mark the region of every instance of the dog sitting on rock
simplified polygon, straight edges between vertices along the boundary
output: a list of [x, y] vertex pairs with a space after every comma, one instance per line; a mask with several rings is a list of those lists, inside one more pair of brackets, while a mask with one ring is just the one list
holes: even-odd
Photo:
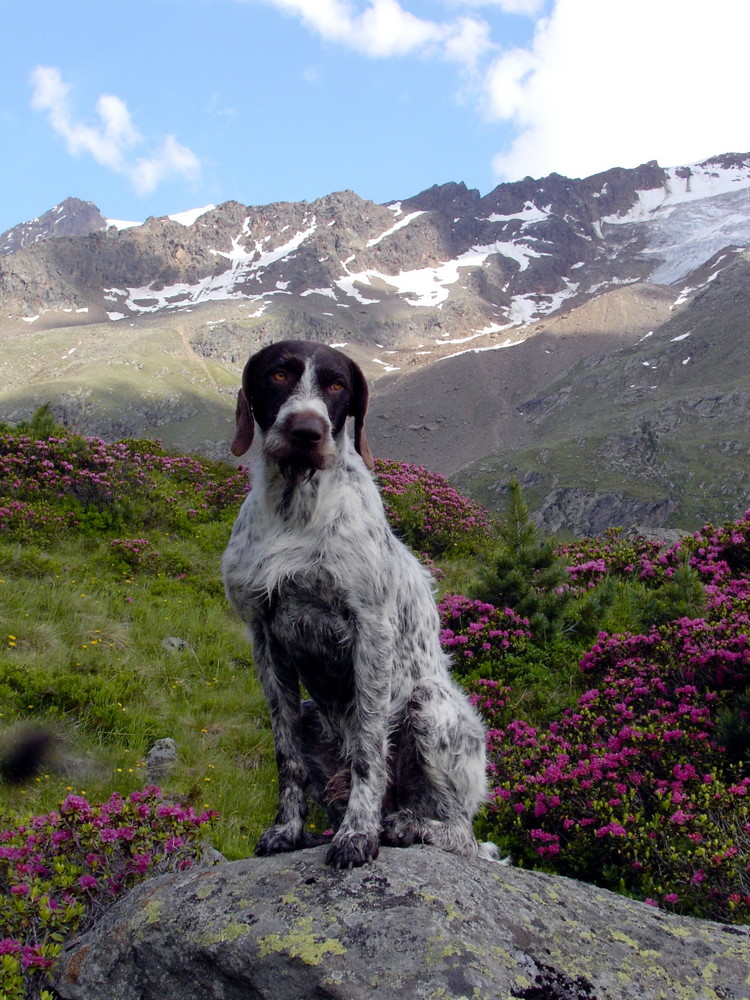
[[[314, 842], [304, 827], [308, 797], [327, 805], [335, 830], [325, 860], [336, 869], [361, 865], [378, 857], [379, 845], [431, 844], [464, 856], [498, 857], [495, 845], [476, 842], [472, 821], [486, 794], [484, 730], [475, 712], [450, 677], [450, 662], [439, 641], [440, 627], [429, 574], [390, 530], [371, 470], [374, 465], [365, 434], [368, 388], [360, 368], [341, 352], [316, 343], [285, 341], [262, 349], [246, 363], [237, 404], [233, 453], [240, 457], [251, 447], [256, 423], [262, 439], [262, 457], [222, 558], [227, 598], [248, 627], [254, 660], [270, 709], [279, 778], [279, 805], [275, 824], [262, 835], [255, 850], [262, 855], [298, 849]], [[346, 430], [348, 417], [353, 417], [353, 443]], [[299, 701], [303, 685], [310, 700]]]

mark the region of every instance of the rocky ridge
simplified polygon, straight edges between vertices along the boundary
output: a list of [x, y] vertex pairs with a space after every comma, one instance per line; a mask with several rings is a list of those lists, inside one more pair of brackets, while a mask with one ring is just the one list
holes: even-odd
[[[686, 517], [734, 513], [704, 485], [688, 503], [680, 495], [683, 476], [663, 446], [657, 462], [642, 463], [635, 443], [651, 426], [664, 447], [676, 432], [688, 451], [694, 434], [703, 435], [691, 480], [708, 485], [715, 476], [703, 416], [712, 397], [725, 458], [733, 455], [726, 490], [735, 488], [746, 443], [727, 407], [744, 412], [742, 374], [747, 369], [747, 282], [742, 251], [750, 244], [750, 155], [726, 154], [689, 167], [663, 168], [652, 162], [633, 170], [614, 169], [579, 181], [555, 175], [500, 185], [485, 196], [452, 182], [384, 206], [365, 201], [352, 192], [339, 192], [314, 201], [252, 207], [235, 202], [135, 225], [103, 226], [101, 213], [83, 219], [84, 234], [39, 238], [61, 230], [56, 209], [43, 228], [15, 227], [0, 242], [17, 247], [0, 261], [0, 419], [18, 421], [49, 400], [58, 418], [86, 433], [157, 436], [175, 447], [226, 456], [238, 375], [249, 352], [277, 338], [295, 337], [342, 345], [363, 367], [372, 385], [371, 438], [380, 455], [425, 463], [462, 481], [495, 506], [510, 475], [521, 475], [535, 491], [532, 502], [544, 524], [579, 530], [649, 508], [651, 521], [674, 523]], [[669, 380], [652, 378], [657, 358], [644, 352], [685, 337], [696, 350], [669, 368]], [[565, 456], [587, 456], [585, 470]]]

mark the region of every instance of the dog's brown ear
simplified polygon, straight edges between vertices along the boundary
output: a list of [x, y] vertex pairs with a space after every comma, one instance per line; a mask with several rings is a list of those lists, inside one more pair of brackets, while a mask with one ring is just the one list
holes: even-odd
[[239, 390], [237, 401], [236, 412], [236, 431], [234, 439], [231, 445], [231, 453], [237, 457], [241, 457], [251, 446], [254, 435], [254, 418], [251, 406], [243, 389]]
[[362, 458], [367, 468], [372, 471], [375, 467], [375, 462], [368, 444], [364, 429], [365, 417], [367, 410], [369, 395], [366, 379], [358, 365], [350, 360], [351, 372], [353, 384], [353, 393], [349, 408], [349, 415], [354, 417], [355, 422], [354, 431], [354, 442], [355, 448]]
[[375, 462], [367, 441], [363, 426], [355, 420], [355, 449], [361, 456], [367, 468], [372, 472], [375, 468]]

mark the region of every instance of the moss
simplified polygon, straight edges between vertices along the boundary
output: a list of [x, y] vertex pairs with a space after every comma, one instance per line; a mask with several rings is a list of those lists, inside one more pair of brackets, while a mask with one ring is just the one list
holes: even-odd
[[327, 954], [345, 955], [348, 951], [339, 940], [334, 938], [325, 938], [312, 933], [313, 922], [311, 918], [303, 918], [298, 923], [298, 929], [283, 935], [279, 934], [266, 935], [258, 940], [258, 955], [262, 958], [274, 953], [283, 952], [294, 958], [298, 958], [306, 964], [313, 966], [319, 965]]
[[150, 899], [143, 908], [144, 919], [147, 924], [159, 923], [162, 915], [162, 905], [161, 901], [154, 899]]

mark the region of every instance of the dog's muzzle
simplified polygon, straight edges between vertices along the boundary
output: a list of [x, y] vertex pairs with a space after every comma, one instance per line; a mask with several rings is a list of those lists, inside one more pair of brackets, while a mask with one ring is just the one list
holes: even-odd
[[282, 465], [300, 469], [320, 470], [330, 468], [336, 459], [329, 421], [320, 414], [312, 410], [301, 410], [289, 414], [269, 432], [266, 438], [264, 450], [266, 456]]

